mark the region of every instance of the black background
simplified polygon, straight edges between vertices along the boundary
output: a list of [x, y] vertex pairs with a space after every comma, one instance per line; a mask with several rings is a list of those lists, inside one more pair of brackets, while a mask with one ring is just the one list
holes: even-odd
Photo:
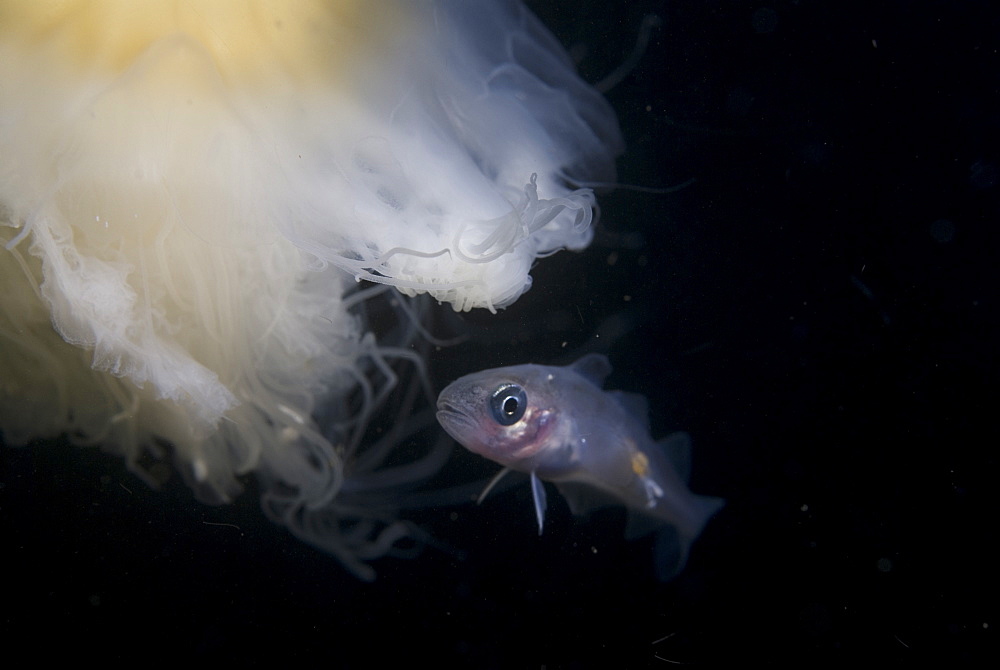
[[[624, 542], [620, 512], [574, 520], [553, 491], [546, 535], [536, 534], [527, 486], [515, 486], [482, 504], [423, 511], [422, 518], [454, 551], [427, 550], [417, 559], [377, 561], [378, 581], [366, 585], [265, 519], [252, 491], [225, 508], [200, 505], [176, 476], [161, 491], [150, 490], [111, 456], [55, 444], [0, 452], [0, 532], [3, 538], [2, 645], [44, 658], [129, 662], [221, 660], [312, 667], [587, 667], [909, 665], [935, 660], [971, 667], [996, 657], [997, 604], [994, 496], [997, 438], [994, 403], [1000, 160], [995, 130], [1000, 124], [1000, 17], [988, 2], [642, 2], [532, 2], [531, 6], [577, 56], [585, 78], [596, 82], [625, 58], [646, 12], [663, 20], [639, 66], [607, 95], [619, 115], [629, 148], [619, 162], [621, 183], [661, 187], [696, 181], [673, 194], [650, 194], [623, 189], [600, 195], [602, 215], [594, 245], [583, 254], [562, 253], [537, 265], [534, 288], [506, 312], [463, 316], [473, 340], [432, 354], [435, 386], [477, 369], [522, 362], [563, 363], [582, 351], [603, 350], [616, 368], [608, 386], [642, 392], [650, 397], [654, 435], [684, 428], [694, 439], [693, 491], [726, 497], [728, 505], [708, 526], [682, 575], [666, 585], [652, 579], [649, 541]], [[459, 454], [451, 469], [490, 473], [490, 466]]]

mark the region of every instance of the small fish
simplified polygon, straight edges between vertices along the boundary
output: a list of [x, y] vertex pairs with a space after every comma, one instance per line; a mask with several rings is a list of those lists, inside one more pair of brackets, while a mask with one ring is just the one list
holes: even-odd
[[611, 504], [624, 505], [630, 512], [628, 536], [635, 537], [672, 526], [680, 549], [674, 561], [677, 571], [683, 566], [689, 547], [711, 516], [723, 506], [722, 499], [692, 494], [686, 486], [690, 460], [690, 440], [686, 433], [675, 433], [657, 444], [649, 435], [648, 404], [644, 396], [616, 391], [602, 391], [601, 386], [612, 369], [605, 355], [588, 354], [567, 367], [523, 365], [492, 369], [464, 376], [443, 389], [437, 401], [437, 419], [444, 429], [467, 449], [505, 466], [483, 493], [480, 500], [503, 475], [513, 469], [530, 475], [539, 532], [543, 529], [546, 495], [542, 480], [552, 482], [566, 498], [575, 515]]

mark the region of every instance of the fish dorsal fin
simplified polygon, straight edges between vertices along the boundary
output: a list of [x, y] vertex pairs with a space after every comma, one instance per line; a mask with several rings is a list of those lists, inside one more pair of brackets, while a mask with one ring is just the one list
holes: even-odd
[[640, 394], [620, 391], [607, 391], [610, 396], [642, 425], [648, 433], [650, 427], [649, 403], [646, 397]]
[[533, 470], [530, 474], [531, 485], [539, 531], [539, 536], [543, 533], [544, 516], [547, 506], [547, 498], [543, 482], [541, 480]]
[[682, 432], [674, 432], [657, 443], [681, 479], [686, 483], [690, 480], [691, 468], [691, 440], [689, 434]]
[[591, 353], [582, 357], [568, 367], [594, 384], [599, 388], [602, 387], [605, 380], [612, 371], [612, 367], [607, 357], [602, 354]]

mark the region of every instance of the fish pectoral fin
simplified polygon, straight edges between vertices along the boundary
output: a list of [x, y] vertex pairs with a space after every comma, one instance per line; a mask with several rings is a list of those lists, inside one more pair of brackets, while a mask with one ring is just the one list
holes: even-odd
[[530, 474], [530, 478], [536, 514], [539, 530], [539, 535], [541, 535], [543, 530], [544, 516], [547, 506], [547, 499], [544, 484], [533, 470]]
[[492, 478], [477, 499], [477, 504], [481, 504], [482, 502], [488, 494], [503, 477], [512, 470], [508, 467], [504, 467]]

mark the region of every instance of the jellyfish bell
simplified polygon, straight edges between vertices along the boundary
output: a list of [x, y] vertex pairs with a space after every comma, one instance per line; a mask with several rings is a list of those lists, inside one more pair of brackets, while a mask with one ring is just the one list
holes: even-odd
[[[257, 472], [266, 483], [265, 510], [299, 536], [335, 554], [360, 576], [371, 576], [361, 560], [380, 554], [401, 532], [385, 490], [428, 473], [443, 458], [437, 445], [407, 465], [386, 466], [391, 443], [363, 444], [365, 423], [403, 377], [412, 389], [423, 362], [404, 341], [380, 341], [351, 306], [362, 278], [413, 296], [424, 293], [459, 310], [507, 307], [529, 288], [533, 260], [562, 248], [581, 249], [590, 242], [594, 195], [569, 183], [611, 180], [621, 143], [614, 114], [600, 95], [579, 79], [561, 46], [517, 1], [259, 2], [209, 3], [51, 0], [0, 5], [0, 337], [0, 429], [8, 446], [61, 435], [123, 455], [134, 472], [153, 480], [148, 462], [172, 458], [202, 500], [225, 503], [239, 493], [241, 476]], [[413, 400], [400, 404], [400, 413], [415, 412]]]

